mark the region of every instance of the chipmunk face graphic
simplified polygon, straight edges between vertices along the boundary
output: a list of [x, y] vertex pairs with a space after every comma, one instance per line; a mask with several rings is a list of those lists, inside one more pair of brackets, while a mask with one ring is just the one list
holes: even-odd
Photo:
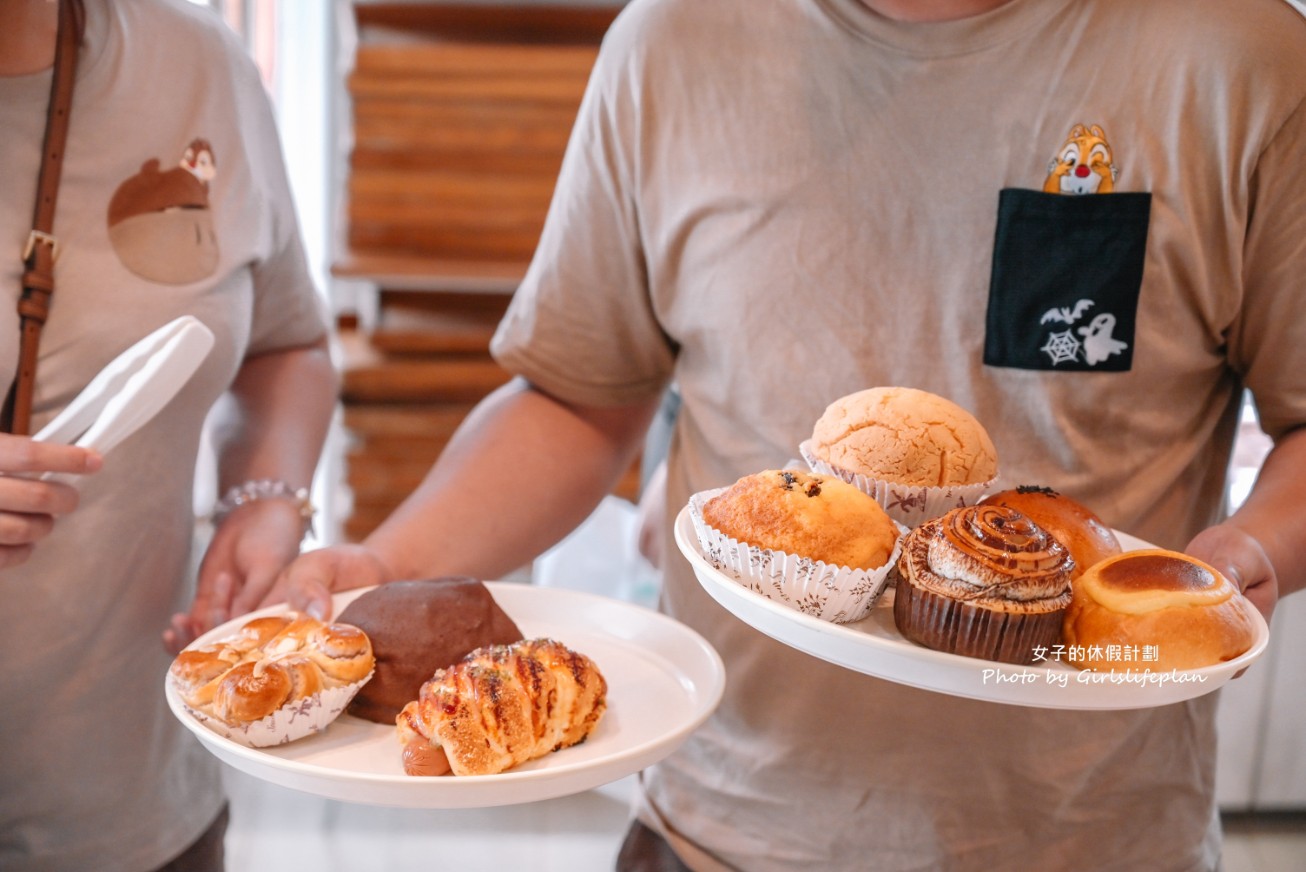
[[180, 160], [174, 164], [164, 164], [157, 158], [150, 158], [142, 164], [139, 172], [123, 181], [114, 192], [108, 207], [107, 222], [110, 241], [122, 264], [138, 276], [162, 284], [185, 284], [201, 280], [213, 274], [218, 265], [219, 249], [209, 197], [209, 183], [217, 175], [213, 151], [207, 140], [195, 139], [185, 149]]
[[190, 172], [206, 186], [216, 176], [216, 164], [210, 143], [204, 139], [196, 138], [187, 146], [179, 163], [181, 167]]
[[1068, 138], [1057, 155], [1049, 163], [1048, 176], [1042, 189], [1048, 193], [1077, 194], [1110, 193], [1119, 173], [1113, 161], [1112, 150], [1101, 127], [1095, 124], [1087, 128], [1081, 124], [1073, 127]]

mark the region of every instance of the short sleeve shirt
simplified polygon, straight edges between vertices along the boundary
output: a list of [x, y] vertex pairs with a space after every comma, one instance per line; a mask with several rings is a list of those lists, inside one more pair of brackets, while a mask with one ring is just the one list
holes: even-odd
[[[216, 345], [200, 369], [158, 415], [107, 455], [103, 471], [82, 481], [79, 509], [60, 520], [26, 565], [0, 573], [5, 605], [0, 611], [0, 697], [5, 709], [0, 736], [0, 866], [7, 870], [64, 868], [136, 870], [157, 867], [182, 850], [212, 822], [222, 800], [217, 764], [168, 711], [162, 690], [169, 659], [159, 640], [171, 614], [189, 605], [195, 463], [204, 417], [248, 355], [311, 343], [324, 335], [323, 306], [307, 269], [270, 105], [256, 70], [220, 19], [198, 6], [161, 0], [89, 0], [54, 226], [60, 245], [50, 317], [41, 339], [33, 419], [34, 430], [50, 420], [115, 356], [154, 329], [183, 314], [194, 315], [213, 331]], [[49, 73], [0, 79], [0, 237], [9, 256], [0, 265], [8, 305], [0, 306], [1, 380], [11, 383], [16, 359], [20, 253], [30, 225], [50, 78]]]
[[[574, 132], [536, 258], [492, 345], [501, 364], [570, 401], [606, 406], [649, 399], [674, 378], [683, 399], [670, 449], [668, 525], [689, 495], [792, 460], [827, 403], [866, 386], [903, 385], [941, 393], [978, 415], [998, 448], [1001, 485], [1044, 484], [1079, 498], [1118, 529], [1174, 549], [1217, 518], [1242, 385], [1251, 388], [1264, 427], [1275, 436], [1306, 422], [1306, 162], [1299, 158], [1306, 131], [1306, 22], [1280, 0], [1243, 3], [1016, 0], [982, 16], [932, 25], [882, 20], [857, 0], [635, 0], [609, 32]], [[732, 617], [705, 595], [669, 543], [662, 608], [707, 636], [727, 663], [727, 694], [717, 714], [672, 757], [643, 774], [643, 816], [700, 869], [788, 870], [1069, 868], [1090, 855], [1095, 869], [1196, 869], [1215, 865], [1214, 696], [1143, 712], [1092, 712], [1028, 709], [933, 694], [845, 671], [779, 645]]]

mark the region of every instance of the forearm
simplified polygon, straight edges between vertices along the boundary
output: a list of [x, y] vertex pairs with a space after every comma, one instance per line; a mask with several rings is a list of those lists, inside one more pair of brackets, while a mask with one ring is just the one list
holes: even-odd
[[1306, 587], [1306, 427], [1300, 427], [1280, 439], [1265, 460], [1254, 486], [1247, 499], [1227, 523], [1241, 529], [1260, 542], [1276, 571], [1280, 597]]
[[328, 430], [338, 391], [338, 382], [325, 340], [318, 344], [253, 356], [245, 361], [233, 382], [214, 436], [219, 466], [219, 487], [223, 489], [254, 479], [282, 480], [295, 487], [309, 486]]
[[420, 487], [364, 543], [380, 556], [394, 579], [460, 574], [492, 579], [519, 568], [567, 534], [589, 514], [637, 455], [658, 400], [612, 409], [579, 408], [562, 403], [517, 380], [489, 396], [464, 422]]
[[[245, 360], [219, 410], [213, 435], [218, 458], [220, 486], [223, 490], [247, 481], [262, 479], [282, 481], [296, 489], [310, 485], [334, 409], [338, 383], [325, 341], [319, 344], [254, 356]], [[189, 612], [175, 615], [163, 637], [165, 647], [174, 652], [205, 631], [255, 607], [267, 595], [280, 571], [298, 554], [304, 532], [301, 508], [293, 500], [259, 499], [245, 503], [226, 516], [217, 527], [200, 567], [196, 596]]]

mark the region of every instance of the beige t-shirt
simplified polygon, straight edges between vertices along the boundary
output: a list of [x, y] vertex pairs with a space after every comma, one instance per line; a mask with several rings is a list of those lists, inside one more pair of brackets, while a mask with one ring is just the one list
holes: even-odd
[[[60, 521], [27, 564], [0, 573], [0, 869], [141, 870], [155, 868], [186, 847], [213, 819], [222, 803], [218, 764], [167, 710], [162, 688], [169, 661], [159, 639], [172, 613], [189, 605], [194, 464], [204, 416], [247, 354], [307, 343], [324, 334], [321, 304], [307, 269], [268, 100], [255, 69], [218, 17], [191, 4], [151, 0], [88, 0], [86, 39], [81, 53], [54, 229], [61, 243], [51, 315], [42, 336], [33, 425], [37, 430], [77, 394], [106, 363], [148, 332], [182, 314], [193, 314], [215, 332], [216, 346], [200, 370], [158, 416], [107, 455], [103, 471], [82, 481], [80, 508]], [[50, 78], [50, 73], [0, 79], [0, 251], [0, 273], [7, 302], [0, 306], [1, 382], [10, 385], [17, 356], [18, 256], [30, 225]]]
[[[1018, 0], [980, 17], [940, 25], [890, 24], [855, 0], [635, 0], [610, 31], [579, 117], [538, 253], [492, 347], [501, 363], [569, 401], [606, 405], [652, 397], [673, 377], [684, 396], [670, 451], [669, 510], [674, 516], [690, 494], [790, 460], [828, 402], [869, 385], [907, 385], [947, 395], [985, 422], [999, 451], [1002, 484], [1049, 484], [1083, 500], [1117, 528], [1174, 548], [1217, 517], [1241, 382], [1253, 390], [1264, 427], [1274, 435], [1306, 422], [1306, 171], [1300, 148], [1306, 137], [1306, 23], [1280, 0], [1135, 3], [1131, 0]], [[1210, 869], [1219, 850], [1214, 783], [1214, 696], [1153, 710], [1105, 712], [1029, 709], [932, 694], [834, 667], [773, 642], [715, 605], [671, 545], [662, 608], [705, 635], [726, 660], [728, 681], [721, 709], [681, 750], [643, 775], [644, 819], [662, 829], [697, 870]]]

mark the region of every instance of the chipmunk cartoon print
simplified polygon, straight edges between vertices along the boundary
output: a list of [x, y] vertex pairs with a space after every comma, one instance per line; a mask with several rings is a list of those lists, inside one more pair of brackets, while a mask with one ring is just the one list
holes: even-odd
[[[988, 366], [1066, 373], [1131, 371], [1138, 348], [1140, 300], [1143, 296], [1152, 195], [1147, 186], [1147, 151], [1138, 149], [1133, 128], [1116, 129], [1088, 110], [1088, 114], [1062, 115], [1040, 134], [1029, 156], [1022, 159], [1017, 178], [999, 188], [984, 326], [983, 362]], [[1130, 172], [1122, 171], [1119, 156], [1127, 150], [1130, 155]]]
[[182, 149], [181, 155], [167, 164], [153, 157], [145, 161], [138, 172], [120, 183], [109, 203], [107, 218], [110, 241], [122, 265], [142, 278], [161, 284], [178, 285], [198, 281], [212, 275], [217, 268], [219, 251], [209, 199], [209, 185], [218, 172], [212, 147], [206, 139], [195, 138]]
[[216, 163], [210, 143], [206, 140], [197, 138], [187, 145], [184, 151], [180, 162], [180, 166], [190, 172], [207, 188], [208, 184], [216, 175]]
[[1076, 195], [1112, 192], [1119, 170], [1114, 163], [1111, 147], [1102, 128], [1096, 124], [1086, 127], [1082, 124], [1076, 124], [1058, 153], [1049, 163], [1048, 174], [1043, 187], [1044, 192]]
[[[1118, 175], [1111, 147], [1101, 126], [1076, 124], [1056, 156], [1051, 160], [1043, 189], [1047, 193], [1074, 195], [1111, 193]], [[1079, 360], [1093, 366], [1127, 349], [1127, 344], [1115, 338], [1116, 316], [1108, 312], [1091, 313], [1091, 318], [1085, 326], [1074, 327], [1098, 305], [1093, 299], [1081, 298], [1074, 305], [1050, 308], [1040, 317], [1040, 324], [1065, 324], [1068, 329], [1050, 332], [1041, 350], [1049, 357], [1053, 365]]]

